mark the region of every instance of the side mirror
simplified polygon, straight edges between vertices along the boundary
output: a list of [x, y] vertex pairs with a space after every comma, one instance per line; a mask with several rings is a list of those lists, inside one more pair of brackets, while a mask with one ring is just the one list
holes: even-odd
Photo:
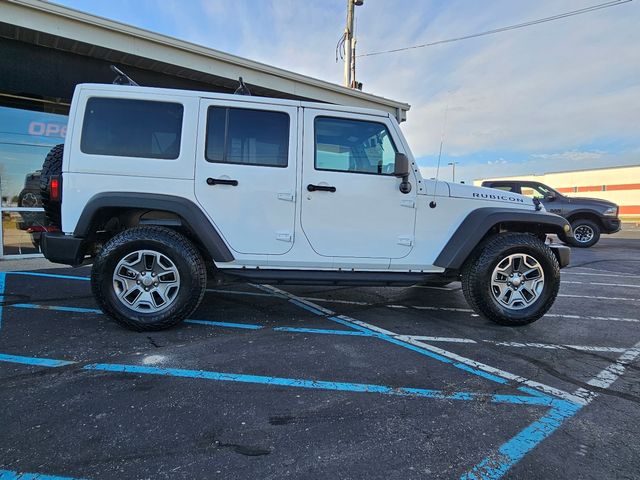
[[545, 195], [544, 199], [548, 201], [552, 201], [556, 199], [557, 197], [555, 193], [551, 192], [550, 192], [546, 195]]
[[411, 185], [409, 181], [409, 162], [408, 158], [405, 154], [397, 152], [395, 156], [394, 175], [395, 177], [402, 178], [402, 181], [400, 185], [400, 191], [404, 194], [408, 194], [411, 190]]
[[399, 177], [404, 177], [408, 176], [409, 172], [409, 162], [408, 157], [404, 154], [399, 152], [395, 154], [395, 159], [394, 176]]

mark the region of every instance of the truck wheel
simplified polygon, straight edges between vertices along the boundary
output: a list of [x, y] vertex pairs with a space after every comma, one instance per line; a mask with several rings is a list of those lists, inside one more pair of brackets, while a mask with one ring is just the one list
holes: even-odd
[[601, 232], [599, 225], [594, 221], [586, 219], [578, 219], [571, 222], [573, 233], [573, 237], [568, 239], [566, 243], [579, 248], [587, 248], [593, 246], [599, 241]]
[[555, 301], [560, 285], [560, 268], [557, 260], [550, 248], [537, 238], [529, 234], [513, 233], [504, 233], [491, 237], [480, 246], [464, 266], [462, 272], [462, 284], [465, 297], [472, 308], [479, 314], [501, 325], [519, 326], [531, 323], [543, 316]]
[[195, 311], [204, 295], [206, 287], [206, 267], [198, 250], [182, 235], [168, 228], [145, 226], [131, 228], [112, 237], [104, 246], [94, 260], [91, 276], [92, 291], [97, 303], [102, 310], [123, 326], [138, 331], [161, 330], [177, 324]]

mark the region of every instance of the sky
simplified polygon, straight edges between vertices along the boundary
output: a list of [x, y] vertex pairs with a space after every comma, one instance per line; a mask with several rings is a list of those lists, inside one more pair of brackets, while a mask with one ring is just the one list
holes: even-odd
[[[440, 178], [451, 181], [452, 169], [449, 162], [456, 162], [456, 181], [507, 175], [532, 174], [597, 167], [640, 164], [640, 0], [618, 6], [521, 29], [443, 45], [357, 59], [357, 80], [364, 83], [363, 91], [409, 103], [412, 107], [402, 128], [425, 177], [435, 177], [441, 140]], [[335, 47], [345, 27], [346, 0], [55, 0], [60, 4], [341, 85], [344, 66], [335, 60]], [[403, 47], [485, 31], [599, 4], [606, 0], [366, 0], [356, 11], [357, 54]]]

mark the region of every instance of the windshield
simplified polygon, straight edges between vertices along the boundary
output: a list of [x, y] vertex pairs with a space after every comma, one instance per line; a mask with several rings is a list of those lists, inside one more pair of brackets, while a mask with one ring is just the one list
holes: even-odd
[[563, 196], [552, 188], [545, 185], [539, 184], [527, 184], [521, 186], [521, 194], [533, 198], [539, 198], [541, 199], [554, 196]]

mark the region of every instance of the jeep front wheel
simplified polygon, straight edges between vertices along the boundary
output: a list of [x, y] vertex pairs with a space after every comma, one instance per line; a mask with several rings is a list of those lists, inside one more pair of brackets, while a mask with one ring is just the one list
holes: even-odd
[[465, 264], [462, 273], [463, 292], [470, 306], [479, 314], [501, 325], [520, 326], [533, 322], [543, 316], [553, 304], [558, 293], [560, 282], [559, 264], [551, 249], [531, 234], [505, 233], [492, 237], [485, 241]]
[[107, 242], [96, 257], [92, 268], [91, 283], [93, 294], [101, 309], [120, 324], [137, 331], [165, 329], [182, 321], [198, 307], [206, 289], [206, 268], [201, 255], [189, 240], [171, 229], [150, 226], [131, 228], [116, 235]]

